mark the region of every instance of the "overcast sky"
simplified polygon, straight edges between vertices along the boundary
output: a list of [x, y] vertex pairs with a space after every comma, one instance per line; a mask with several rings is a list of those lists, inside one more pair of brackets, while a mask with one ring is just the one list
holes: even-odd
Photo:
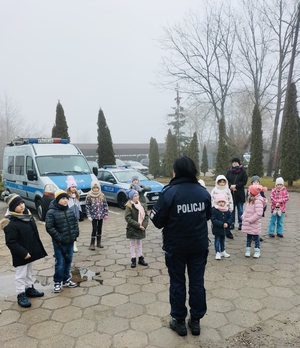
[[64, 110], [72, 142], [97, 142], [97, 120], [99, 108], [103, 110], [114, 143], [149, 143], [152, 136], [160, 143], [165, 141], [167, 130], [165, 115], [172, 111], [171, 107], [175, 106], [175, 92], [167, 91], [163, 92], [152, 85], [158, 83], [156, 72], [163, 51], [158, 48], [157, 40], [163, 33], [162, 27], [178, 23], [189, 9], [199, 10], [199, 0], [36, 0], [0, 0], [0, 95], [6, 93], [22, 107], [23, 121], [30, 120], [49, 127], [49, 137], [55, 118], [56, 105], [59, 98]]

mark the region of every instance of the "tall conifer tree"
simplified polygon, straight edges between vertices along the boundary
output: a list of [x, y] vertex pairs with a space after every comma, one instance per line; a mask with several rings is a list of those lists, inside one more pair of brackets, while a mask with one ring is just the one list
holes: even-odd
[[68, 132], [68, 126], [66, 120], [65, 113], [64, 115], [64, 110], [60, 102], [61, 101], [58, 101], [56, 109], [56, 116], [55, 123], [52, 129], [52, 136], [53, 138], [57, 138], [68, 139], [69, 142], [70, 140], [70, 138]]
[[194, 162], [198, 171], [200, 171], [199, 158], [199, 146], [197, 134], [198, 133], [194, 132], [193, 137], [190, 143], [189, 148], [188, 155]]
[[295, 83], [291, 83], [288, 93], [286, 109], [286, 116], [283, 123], [282, 128], [282, 138], [280, 156], [280, 165], [281, 175], [284, 179], [288, 181], [288, 185], [292, 186], [294, 181], [299, 178], [299, 160], [300, 156], [299, 143], [299, 117], [297, 107], [297, 92], [296, 88]]
[[248, 175], [251, 176], [255, 174], [261, 177], [264, 176], [263, 163], [263, 142], [262, 123], [261, 114], [259, 108], [256, 103], [253, 110], [252, 119], [252, 127], [250, 147], [250, 151], [251, 155], [250, 160], [248, 167]]
[[169, 128], [166, 140], [166, 150], [164, 156], [164, 163], [165, 175], [171, 177], [172, 177], [173, 173], [173, 165], [176, 159], [178, 158], [177, 145], [176, 137], [172, 134], [171, 130]]
[[100, 168], [104, 165], [113, 165], [116, 163], [115, 160], [115, 153], [114, 153], [112, 140], [109, 128], [108, 128], [104, 114], [101, 108], [100, 109], [98, 115], [98, 138], [97, 136], [98, 142], [97, 152], [98, 154], [98, 164]]
[[227, 173], [229, 161], [228, 148], [226, 141], [226, 134], [225, 121], [223, 117], [221, 117], [219, 121], [219, 134], [218, 149], [216, 161], [216, 168], [215, 172], [216, 176], [221, 174], [225, 175]]
[[202, 155], [201, 172], [203, 172], [204, 176], [205, 176], [208, 171], [208, 158], [206, 145], [204, 145]]
[[159, 156], [158, 145], [156, 139], [151, 137], [150, 141], [149, 152], [149, 173], [156, 177], [160, 174], [160, 167]]

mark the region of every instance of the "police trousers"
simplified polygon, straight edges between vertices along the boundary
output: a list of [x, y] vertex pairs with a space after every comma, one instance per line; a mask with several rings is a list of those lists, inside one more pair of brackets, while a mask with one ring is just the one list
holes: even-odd
[[204, 287], [204, 274], [207, 261], [208, 251], [204, 251], [199, 254], [173, 254], [165, 251], [165, 261], [168, 271], [170, 279], [169, 298], [171, 309], [170, 315], [177, 320], [183, 320], [187, 317], [186, 296], [186, 268], [187, 270], [188, 278], [189, 298], [190, 316], [195, 320], [201, 319], [205, 314], [207, 310], [206, 297], [206, 291]]

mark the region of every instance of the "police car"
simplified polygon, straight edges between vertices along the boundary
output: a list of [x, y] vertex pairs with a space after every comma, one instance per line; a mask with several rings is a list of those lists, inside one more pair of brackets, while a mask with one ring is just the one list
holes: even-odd
[[105, 166], [98, 170], [98, 179], [102, 190], [108, 202], [114, 203], [118, 204], [120, 208], [124, 209], [124, 206], [128, 199], [126, 192], [132, 182], [132, 177], [136, 175], [139, 179], [141, 185], [151, 187], [151, 191], [145, 193], [146, 200], [147, 206], [154, 205], [157, 200], [158, 200], [159, 194], [164, 186], [160, 183], [156, 181], [151, 180], [138, 171], [132, 169], [128, 169], [124, 167], [109, 166]]

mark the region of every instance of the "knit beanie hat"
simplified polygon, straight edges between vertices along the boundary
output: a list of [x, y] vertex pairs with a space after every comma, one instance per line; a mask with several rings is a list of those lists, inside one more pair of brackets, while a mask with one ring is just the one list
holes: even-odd
[[59, 190], [55, 192], [55, 201], [58, 203], [61, 198], [65, 197], [69, 199], [69, 197], [67, 193], [63, 190]]
[[138, 176], [134, 175], [136, 176], [132, 176], [132, 181], [137, 180], [139, 180]]
[[276, 180], [275, 184], [277, 185], [282, 184], [280, 185], [284, 185], [284, 181], [282, 177], [278, 177]]
[[91, 183], [91, 189], [95, 188], [93, 187], [99, 187], [97, 188], [101, 189], [100, 186], [99, 182], [97, 181], [99, 180], [93, 180]]
[[239, 158], [238, 157], [234, 157], [234, 159], [233, 157], [231, 163], [236, 162], [240, 165], [241, 163]]
[[259, 181], [260, 183], [260, 177], [257, 175], [253, 175], [251, 178], [251, 184], [255, 181]]
[[226, 195], [222, 193], [220, 193], [216, 195], [215, 198], [216, 203], [220, 202], [221, 201], [227, 202], [226, 201]]
[[263, 185], [250, 185], [249, 188], [250, 193], [254, 196], [256, 196], [262, 192], [266, 192], [267, 190], [267, 188], [262, 186]]
[[7, 203], [9, 207], [9, 211], [13, 212], [17, 206], [21, 203], [24, 203], [24, 201], [19, 195], [15, 194], [11, 194], [5, 198], [5, 200]]
[[77, 187], [77, 184], [73, 176], [68, 176], [67, 179], [67, 188], [73, 187]]
[[138, 194], [138, 191], [131, 189], [132, 190], [127, 190], [126, 192], [130, 200], [132, 200], [133, 196], [136, 194]]

